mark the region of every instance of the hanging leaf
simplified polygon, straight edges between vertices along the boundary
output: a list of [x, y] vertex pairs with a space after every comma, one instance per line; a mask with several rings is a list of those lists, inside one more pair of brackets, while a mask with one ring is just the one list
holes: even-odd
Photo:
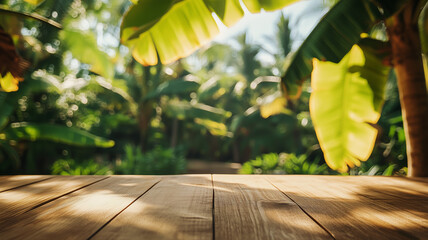
[[[20, 12], [13, 10], [9, 9], [9, 7], [5, 5], [0, 5], [0, 12], [1, 14], [10, 15], [16, 16], [24, 18], [33, 19], [44, 23], [59, 29], [62, 29], [62, 25], [55, 21], [42, 16], [36, 13], [30, 13]], [[38, 2], [42, 2], [39, 0], [31, 0], [29, 1]]]
[[[144, 65], [155, 65], [158, 61], [158, 55], [161, 62], [165, 64], [186, 56], [190, 54], [202, 45], [214, 38], [220, 32], [212, 14], [215, 13], [225, 25], [230, 26], [237, 22], [244, 14], [243, 7], [239, 0], [190, 0], [180, 1], [166, 0], [161, 2], [153, 0], [140, 0], [137, 4], [133, 5], [125, 15], [122, 22], [121, 29], [121, 40], [132, 49], [132, 55], [138, 62]], [[259, 12], [263, 9], [268, 11], [277, 10], [297, 0], [265, 1], [267, 0], [243, 0], [242, 3], [252, 12]]]
[[287, 103], [287, 99], [284, 97], [280, 91], [276, 91], [275, 93], [262, 98], [260, 105], [260, 115], [265, 119], [270, 117], [271, 116], [279, 114], [293, 114], [290, 110], [286, 108]]
[[67, 30], [61, 31], [61, 38], [62, 40], [71, 52], [75, 58], [84, 63], [91, 65], [91, 71], [104, 77], [110, 79], [114, 77], [114, 65], [106, 53], [98, 49], [98, 45], [94, 35], [91, 33], [83, 33], [79, 31]]
[[217, 121], [212, 121], [208, 119], [205, 119], [195, 118], [194, 122], [199, 125], [207, 129], [210, 133], [211, 134], [215, 136], [232, 136], [232, 134], [228, 132], [227, 127], [224, 123], [216, 122]]
[[34, 5], [38, 5], [45, 1], [46, 0], [24, 0], [27, 2]]
[[57, 125], [50, 124], [20, 123], [15, 123], [9, 127], [4, 130], [4, 139], [11, 140], [27, 140], [32, 141], [43, 140], [47, 140], [71, 145], [89, 147], [97, 147], [108, 148], [114, 146], [114, 141], [99, 137], [85, 131], [75, 128]]
[[219, 18], [226, 26], [230, 26], [234, 24], [238, 21], [244, 16], [244, 12], [240, 5], [239, 0], [204, 0], [205, 4], [209, 8], [211, 12], [215, 12], [216, 14]]
[[14, 78], [10, 72], [6, 72], [8, 73], [3, 78], [0, 73], [0, 81], [1, 89], [6, 92], [13, 92], [18, 90], [18, 85], [19, 81], [15, 77]]
[[212, 121], [221, 122], [230, 117], [231, 113], [218, 108], [216, 108], [203, 104], [197, 103], [199, 104], [191, 104], [186, 101], [170, 101], [166, 108], [166, 114], [172, 117], [180, 119], [193, 119], [197, 118], [204, 119], [208, 119]]
[[374, 124], [379, 120], [387, 77], [390, 69], [382, 64], [382, 59], [370, 51], [355, 45], [352, 49], [339, 63], [325, 62], [314, 59], [314, 70], [312, 74], [312, 87], [313, 91], [310, 98], [310, 110], [312, 119], [320, 145], [323, 151], [327, 164], [333, 169], [343, 172], [347, 171], [348, 167], [359, 166], [361, 161], [367, 160], [371, 153], [377, 136], [377, 130], [369, 124]]
[[177, 79], [173, 80], [167, 81], [159, 85], [155, 90], [148, 93], [147, 94], [143, 99], [146, 100], [157, 98], [164, 95], [170, 95], [186, 93], [197, 91], [200, 85], [196, 82], [194, 81], [190, 81], [183, 79]]
[[290, 63], [287, 67], [282, 79], [282, 85], [287, 96], [291, 98], [300, 94], [300, 86], [304, 79], [308, 78], [312, 70], [312, 59], [316, 58], [321, 60], [325, 60], [337, 63], [349, 52], [353, 45], [359, 41], [361, 33], [368, 31], [375, 23], [381, 19], [379, 11], [372, 3], [367, 0], [347, 0], [343, 1], [339, 1], [322, 19], [302, 44], [300, 48], [295, 52]]

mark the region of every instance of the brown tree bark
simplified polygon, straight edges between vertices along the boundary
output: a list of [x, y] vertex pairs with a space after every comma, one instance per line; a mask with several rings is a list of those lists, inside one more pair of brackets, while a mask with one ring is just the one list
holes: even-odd
[[428, 177], [428, 97], [422, 62], [420, 41], [417, 24], [418, 9], [416, 7], [418, 0], [410, 0], [403, 10], [398, 14], [389, 22], [387, 27], [393, 54], [393, 63], [397, 76], [406, 141], [408, 164], [408, 176], [415, 177]]
[[140, 103], [138, 111], [138, 120], [140, 135], [140, 147], [142, 151], [142, 152], [146, 152], [148, 150], [147, 147], [147, 136], [150, 125], [150, 122], [152, 118], [153, 105], [153, 101], [146, 101], [148, 102]]

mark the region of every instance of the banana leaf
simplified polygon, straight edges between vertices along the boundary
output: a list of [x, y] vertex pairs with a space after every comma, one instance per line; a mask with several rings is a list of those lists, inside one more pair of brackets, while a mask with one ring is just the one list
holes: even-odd
[[214, 12], [225, 25], [231, 26], [244, 16], [244, 8], [246, 8], [251, 12], [259, 12], [263, 9], [269, 11], [280, 9], [297, 0], [281, 0], [277, 1], [255, 0], [242, 0], [241, 2], [237, 0], [190, 0], [182, 1], [166, 0], [161, 2], [153, 0], [140, 0], [137, 4], [133, 5], [124, 16], [121, 27], [121, 40], [132, 49], [132, 55], [139, 62], [144, 65], [155, 65], [158, 61], [158, 55], [161, 62], [165, 64], [186, 56], [190, 54], [199, 47], [214, 38], [220, 32], [214, 18], [212, 14]]
[[318, 139], [327, 163], [332, 169], [344, 172], [350, 167], [359, 166], [360, 162], [368, 159], [373, 149], [377, 135], [377, 129], [373, 126], [379, 119], [383, 102], [386, 83], [390, 69], [382, 64], [382, 58], [372, 50], [366, 47], [354, 45], [350, 52], [338, 63], [322, 61], [314, 59], [314, 70], [312, 74], [312, 87], [313, 91], [310, 98], [310, 112]]
[[148, 100], [161, 97], [161, 96], [166, 95], [170, 95], [186, 93], [197, 91], [200, 85], [196, 82], [183, 79], [177, 79], [173, 80], [167, 81], [161, 84], [155, 89], [147, 94], [143, 99], [144, 100]]
[[[10, 8], [6, 5], [0, 5], [0, 13], [3, 14], [12, 15], [20, 17], [28, 18], [36, 20], [52, 26], [59, 29], [62, 29], [62, 25], [55, 21], [42, 16], [36, 13], [30, 13], [20, 12], [9, 9]], [[34, 0], [32, 2], [36, 3], [42, 1]]]
[[289, 98], [296, 98], [300, 93], [300, 86], [303, 81], [310, 76], [312, 69], [312, 59], [315, 58], [336, 63], [340, 62], [341, 60], [360, 39], [360, 35], [368, 30], [377, 22], [382, 18], [378, 8], [368, 0], [342, 0], [337, 3], [321, 20], [295, 53], [294, 54], [282, 78], [282, 86], [285, 93]]
[[231, 113], [218, 108], [216, 108], [203, 104], [199, 103], [195, 104], [192, 104], [186, 101], [170, 101], [166, 108], [166, 114], [172, 117], [179, 119], [197, 119], [195, 118], [204, 119], [208, 119], [212, 121], [218, 122], [222, 122], [231, 116]]
[[51, 124], [22, 123], [13, 123], [2, 132], [1, 137], [5, 140], [13, 140], [17, 141], [22, 140], [34, 141], [41, 140], [47, 140], [60, 143], [77, 146], [90, 147], [94, 147], [109, 148], [114, 146], [114, 141], [110, 140], [97, 136], [85, 131], [75, 128]]
[[75, 58], [84, 63], [91, 65], [90, 70], [95, 73], [100, 75], [108, 79], [112, 79], [114, 76], [114, 65], [107, 54], [99, 49], [95, 36], [91, 33], [87, 33], [79, 31], [69, 30], [63, 30], [60, 35], [62, 40], [67, 47], [71, 52]]

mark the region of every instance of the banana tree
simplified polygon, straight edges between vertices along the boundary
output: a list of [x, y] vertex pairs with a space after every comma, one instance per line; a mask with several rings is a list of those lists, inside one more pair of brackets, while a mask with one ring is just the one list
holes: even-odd
[[[383, 93], [388, 65], [394, 67], [398, 79], [404, 126], [406, 134], [409, 176], [428, 176], [428, 150], [425, 145], [428, 141], [428, 105], [427, 90], [421, 55], [421, 38], [423, 50], [427, 49], [426, 14], [421, 14], [423, 8], [427, 4], [427, 0], [396, 0], [392, 1], [374, 0], [341, 0], [331, 8], [295, 53], [287, 67], [281, 84], [287, 98], [298, 98], [302, 82], [310, 76], [312, 71], [314, 93], [310, 105], [316, 131], [327, 162], [331, 168], [343, 171], [366, 160], [370, 155], [376, 138], [377, 130], [372, 126], [378, 121], [383, 99]], [[279, 9], [295, 1], [280, 1], [244, 0], [240, 2], [236, 0], [211, 1], [207, 0], [164, 1], [161, 5], [149, 0], [140, 0], [136, 5], [132, 6], [124, 17], [121, 28], [121, 40], [129, 46], [135, 59], [145, 65], [158, 63], [158, 59], [163, 62], [170, 62], [187, 55], [213, 37], [219, 32], [211, 13], [216, 14], [225, 25], [230, 26], [243, 16], [243, 6], [253, 12]], [[363, 40], [374, 26], [385, 26], [389, 40], [383, 43], [369, 39]], [[420, 18], [421, 32], [416, 26]]]
[[[312, 72], [312, 83], [314, 91], [310, 105], [316, 131], [327, 160], [331, 167], [344, 171], [350, 166], [358, 165], [369, 157], [376, 139], [377, 130], [371, 125], [377, 122], [382, 104], [387, 69], [385, 65], [394, 67], [398, 82], [403, 116], [403, 120], [406, 136], [409, 176], [428, 176], [428, 152], [425, 146], [428, 139], [428, 109], [426, 85], [423, 70], [420, 35], [425, 39], [427, 33], [424, 29], [419, 35], [417, 24], [422, 8], [426, 5], [426, 1], [363, 1], [343, 0], [336, 4], [324, 17], [296, 53], [283, 78], [283, 85], [289, 95], [297, 94], [300, 83]], [[377, 24], [384, 24], [389, 38], [388, 42], [363, 41], [362, 36]], [[335, 70], [338, 75], [330, 74]], [[341, 75], [340, 79], [333, 80]], [[360, 49], [354, 45], [359, 44]], [[322, 60], [311, 60], [314, 58]]]

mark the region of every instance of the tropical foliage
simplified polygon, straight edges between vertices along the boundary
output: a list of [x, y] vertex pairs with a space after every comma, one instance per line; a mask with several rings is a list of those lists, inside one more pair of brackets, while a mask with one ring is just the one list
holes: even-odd
[[265, 154], [245, 163], [242, 167], [240, 171], [241, 174], [308, 174], [313, 175], [328, 174], [329, 172], [326, 164], [318, 165], [319, 159], [313, 162], [308, 162], [305, 155], [296, 156], [293, 154], [287, 154], [283, 153], [279, 154], [271, 153], [269, 154]]
[[[276, 51], [268, 50], [243, 32], [228, 42], [206, 44], [219, 32], [219, 23], [230, 27], [246, 13], [277, 10], [295, 1], [226, 0], [222, 1], [196, 0], [158, 2], [149, 0], [132, 1], [47, 1], [4, 1], [8, 14], [1, 14], [0, 24], [23, 67], [17, 76], [9, 65], [1, 65], [0, 120], [0, 173], [104, 174], [173, 174], [186, 172], [186, 159], [204, 159], [208, 161], [231, 161], [243, 163], [242, 173], [315, 174], [338, 174], [325, 166], [351, 174], [406, 174], [405, 130], [397, 91], [396, 76], [385, 63], [390, 53], [383, 20], [397, 11], [394, 6], [379, 12], [370, 1], [342, 0], [332, 7], [299, 49], [295, 51], [296, 30], [287, 15], [280, 14], [276, 33], [268, 40]], [[361, 14], [345, 12], [361, 8]], [[312, 74], [311, 82], [303, 81]], [[370, 156], [370, 161], [359, 164]], [[189, 57], [176, 60], [193, 52]]]
[[[377, 123], [381, 109], [388, 68], [381, 66], [390, 59], [395, 62], [401, 89], [403, 95], [416, 93], [410, 87], [415, 80], [414, 90], [418, 90], [418, 97], [410, 98], [402, 97], [403, 112], [411, 112], [404, 120], [407, 141], [411, 175], [423, 176], [428, 174], [427, 151], [420, 143], [427, 141], [428, 106], [425, 79], [419, 75], [422, 71], [422, 59], [414, 53], [419, 53], [421, 44], [415, 19], [420, 18], [422, 45], [426, 45], [424, 27], [426, 23], [424, 14], [420, 15], [427, 2], [423, 0], [395, 1], [343, 0], [337, 2], [319, 23], [293, 55], [282, 78], [282, 88], [287, 99], [299, 98], [302, 83], [312, 72], [314, 93], [311, 98], [311, 111], [318, 137], [327, 162], [331, 168], [344, 172], [368, 159], [372, 151], [378, 130], [369, 124]], [[283, 7], [292, 2], [278, 1], [272, 6], [252, 7], [254, 2], [260, 4], [265, 1], [243, 1], [239, 4], [235, 1], [222, 1], [214, 6], [208, 1], [189, 1], [167, 4], [162, 8], [151, 6], [149, 2], [140, 1], [125, 15], [122, 27], [122, 40], [128, 43], [134, 50], [134, 56], [143, 64], [157, 64], [157, 55], [164, 62], [170, 62], [186, 55], [215, 35], [216, 27], [210, 13], [214, 12], [225, 25], [230, 25], [242, 16], [242, 3], [252, 12], [260, 11], [264, 7], [269, 10]], [[372, 30], [378, 30], [380, 26], [387, 27], [390, 42], [378, 42], [373, 39], [364, 40]], [[150, 18], [142, 20], [135, 17], [149, 9], [158, 9]], [[198, 9], [197, 17], [193, 18], [187, 11]], [[327, 78], [331, 70], [339, 70], [334, 72], [333, 81]], [[415, 103], [421, 103], [422, 109], [415, 109]], [[361, 46], [367, 44], [371, 50]], [[141, 48], [150, 45], [150, 49]], [[330, 103], [342, 103], [340, 106]], [[358, 51], [356, 44], [361, 44]], [[163, 39], [168, 39], [168, 44]], [[332, 63], [321, 63], [327, 61]]]

